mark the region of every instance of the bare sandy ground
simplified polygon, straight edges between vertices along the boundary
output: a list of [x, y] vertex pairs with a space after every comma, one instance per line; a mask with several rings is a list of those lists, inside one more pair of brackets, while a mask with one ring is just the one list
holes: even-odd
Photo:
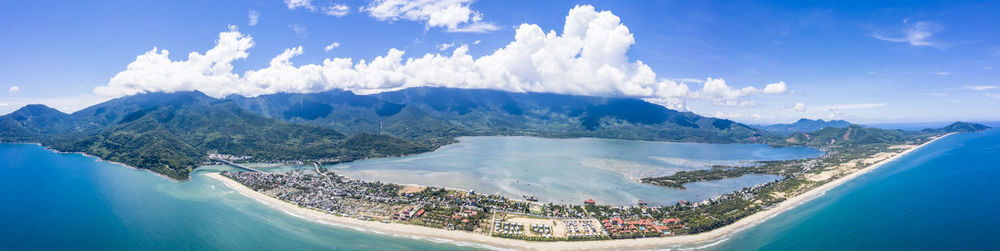
[[535, 242], [490, 237], [484, 234], [437, 229], [412, 225], [366, 221], [333, 215], [291, 204], [255, 191], [235, 181], [215, 173], [206, 173], [205, 175], [221, 182], [243, 195], [295, 216], [319, 223], [339, 226], [356, 227], [385, 234], [424, 239], [441, 240], [484, 245], [490, 247], [505, 249], [534, 250], [598, 250], [621, 249], [645, 249], [664, 248], [705, 243], [724, 239], [735, 232], [748, 228], [824, 194], [829, 190], [924, 146], [952, 134], [948, 134], [934, 139], [919, 146], [910, 148], [870, 166], [829, 182], [804, 193], [788, 199], [769, 209], [749, 216], [729, 225], [707, 232], [692, 235], [620, 240], [585, 241]]

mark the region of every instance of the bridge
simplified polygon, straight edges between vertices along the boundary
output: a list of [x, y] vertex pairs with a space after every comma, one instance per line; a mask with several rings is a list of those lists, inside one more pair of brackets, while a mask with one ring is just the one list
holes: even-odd
[[263, 172], [263, 171], [249, 167], [237, 164], [226, 160], [221, 158], [214, 158], [214, 159], [224, 163], [227, 165], [240, 169], [248, 171], [257, 172]]

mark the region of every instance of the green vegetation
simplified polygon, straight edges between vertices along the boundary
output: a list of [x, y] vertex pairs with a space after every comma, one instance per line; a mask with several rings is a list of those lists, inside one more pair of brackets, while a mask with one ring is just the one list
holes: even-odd
[[261, 162], [296, 161], [337, 162], [376, 157], [397, 156], [428, 151], [431, 147], [383, 135], [360, 134], [349, 138], [332, 129], [316, 126], [289, 123], [245, 111], [231, 101], [214, 99], [195, 92], [170, 94], [148, 94], [118, 99], [69, 115], [32, 106], [0, 118], [0, 125], [12, 130], [4, 130], [4, 140], [39, 142], [60, 151], [88, 153], [110, 161], [119, 162], [139, 168], [149, 169], [175, 179], [186, 179], [192, 169], [207, 161], [208, 153], [217, 153], [235, 156], [249, 156], [241, 160]]
[[371, 95], [358, 95], [345, 91], [332, 91], [308, 94], [271, 94], [251, 98], [236, 96], [228, 97], [245, 109], [276, 118], [333, 128], [350, 135], [361, 133], [384, 134], [434, 145], [451, 143], [456, 136], [512, 135], [548, 137], [592, 137], [622, 139], [723, 143], [748, 142], [761, 142], [765, 132], [728, 120], [705, 117], [689, 112], [680, 112], [637, 99], [592, 97], [538, 93], [514, 93], [490, 90], [438, 88], [412, 88]]

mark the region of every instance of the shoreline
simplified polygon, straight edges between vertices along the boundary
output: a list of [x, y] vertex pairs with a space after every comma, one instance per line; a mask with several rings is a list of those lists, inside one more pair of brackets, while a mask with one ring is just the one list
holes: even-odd
[[185, 181], [176, 179], [170, 177], [153, 171], [149, 169], [145, 169], [139, 168], [123, 163], [114, 161], [106, 160], [100, 157], [83, 152], [66, 152], [60, 151], [50, 147], [45, 146], [40, 143], [26, 142], [2, 142], [2, 144], [21, 144], [36, 145], [50, 151], [60, 154], [77, 154], [82, 156], [96, 159], [96, 161], [109, 163], [125, 167], [130, 169], [147, 172], [163, 178], [175, 183], [179, 183]]
[[724, 240], [730, 235], [756, 225], [818, 197], [830, 190], [925, 146], [956, 133], [950, 133], [937, 137], [864, 168], [823, 184], [810, 190], [781, 202], [770, 208], [743, 218], [731, 224], [706, 232], [690, 235], [633, 239], [627, 239], [592, 241], [572, 241], [538, 242], [493, 237], [483, 234], [454, 230], [446, 230], [406, 224], [366, 221], [329, 214], [319, 211], [298, 206], [269, 196], [253, 190], [234, 180], [222, 176], [218, 173], [206, 173], [203, 175], [221, 182], [242, 195], [253, 199], [291, 215], [322, 224], [345, 227], [360, 228], [382, 234], [397, 236], [401, 235], [415, 239], [426, 239], [458, 242], [497, 248], [505, 248], [529, 250], [595, 250], [618, 249], [650, 249], [707, 243], [711, 245]]

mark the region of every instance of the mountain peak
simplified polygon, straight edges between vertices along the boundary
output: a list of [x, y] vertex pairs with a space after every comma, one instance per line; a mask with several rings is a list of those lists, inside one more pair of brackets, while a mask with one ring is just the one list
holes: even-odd
[[992, 128], [983, 124], [975, 123], [958, 121], [942, 128], [930, 129], [932, 128], [925, 129], [921, 132], [948, 132], [946, 133], [955, 132], [978, 132], [990, 129]]
[[29, 104], [11, 113], [11, 115], [45, 115], [50, 114], [67, 115], [60, 111], [42, 104]]

